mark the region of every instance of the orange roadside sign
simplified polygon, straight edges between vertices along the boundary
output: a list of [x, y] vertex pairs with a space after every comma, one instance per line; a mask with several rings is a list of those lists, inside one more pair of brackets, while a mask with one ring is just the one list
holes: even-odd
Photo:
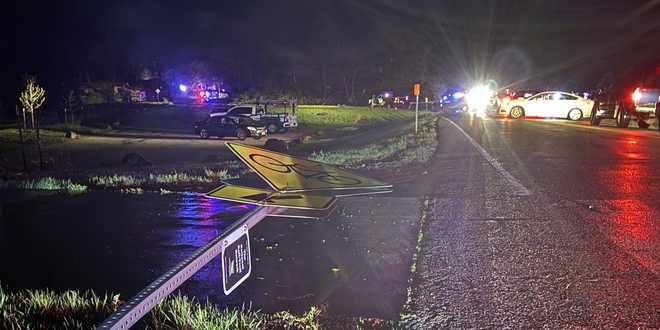
[[419, 83], [415, 83], [413, 86], [413, 95], [415, 96], [419, 96], [421, 92], [421, 84]]

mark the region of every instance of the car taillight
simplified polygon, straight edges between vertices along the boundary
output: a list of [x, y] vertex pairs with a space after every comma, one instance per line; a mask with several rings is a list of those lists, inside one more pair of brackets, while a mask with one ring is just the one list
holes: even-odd
[[641, 99], [642, 95], [642, 94], [639, 88], [636, 88], [634, 92], [632, 94], [632, 98], [635, 103], [636, 103]]

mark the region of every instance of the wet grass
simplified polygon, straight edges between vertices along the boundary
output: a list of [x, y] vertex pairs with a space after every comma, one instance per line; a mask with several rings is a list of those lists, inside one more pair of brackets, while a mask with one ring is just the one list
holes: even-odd
[[[15, 183], [15, 188], [22, 190], [50, 191], [55, 192], [65, 192], [74, 194], [77, 193], [82, 193], [87, 191], [88, 187], [85, 185], [73, 182], [68, 179], [60, 179], [49, 177], [39, 178], [39, 179], [19, 181]], [[9, 183], [6, 187], [10, 187]]]
[[89, 179], [91, 183], [98, 186], [109, 187], [124, 187], [137, 186], [143, 183], [143, 180], [139, 179], [134, 176], [130, 175], [116, 175], [100, 176], [93, 176]]
[[180, 294], [176, 294], [154, 308], [146, 319], [147, 328], [152, 329], [243, 329], [261, 329], [265, 327], [267, 319], [266, 315], [248, 308], [232, 309], [220, 309], [209, 303], [201, 304]]
[[[143, 186], [172, 186], [182, 184], [205, 184], [217, 182], [219, 180], [227, 180], [237, 178], [239, 174], [233, 174], [227, 169], [213, 169], [205, 168], [201, 171], [185, 172], [176, 171], [164, 173], [153, 173], [122, 175], [118, 174], [108, 175], [99, 175], [91, 176], [86, 180], [81, 180], [88, 183], [77, 183], [70, 179], [63, 179], [50, 177], [46, 177], [17, 181], [12, 180], [6, 181], [0, 181], [0, 189], [12, 189], [36, 191], [57, 192], [63, 192], [73, 194], [88, 192], [88, 185], [105, 188], [120, 188], [122, 193], [127, 193], [140, 194], [144, 193]], [[161, 194], [171, 192], [160, 187]]]
[[316, 330], [321, 328], [320, 318], [322, 313], [321, 309], [313, 305], [307, 312], [299, 316], [286, 311], [276, 312], [270, 319], [270, 324], [276, 327], [282, 327], [286, 329], [303, 329]]
[[132, 175], [117, 175], [91, 176], [89, 179], [90, 183], [96, 186], [107, 187], [118, 187], [122, 188], [129, 187], [135, 187], [145, 185], [153, 185], [164, 184], [168, 185], [177, 184], [202, 184], [215, 182], [219, 180], [226, 180], [235, 178], [238, 176], [230, 173], [228, 169], [221, 169], [217, 170], [205, 168], [202, 174], [194, 174], [176, 171], [165, 173], [150, 173], [142, 175], [138, 174]]
[[[178, 293], [167, 298], [146, 315], [135, 327], [149, 329], [301, 329], [309, 330], [322, 329], [390, 329], [397, 328], [395, 321], [375, 318], [353, 317], [328, 317], [324, 309], [314, 306], [310, 307], [306, 312], [300, 315], [285, 311], [268, 314], [248, 307], [221, 309], [209, 302], [201, 303]], [[118, 295], [108, 294], [99, 296], [90, 291], [82, 292], [70, 290], [59, 293], [49, 290], [23, 290], [15, 292], [7, 292], [0, 285], [0, 329], [91, 329], [98, 325], [120, 307], [122, 303]]]
[[[70, 290], [59, 293], [49, 290], [24, 290], [12, 293], [4, 290], [0, 286], [0, 329], [90, 329], [99, 324], [122, 304], [118, 295], [107, 294], [99, 296], [90, 291], [82, 293]], [[321, 309], [312, 306], [307, 313], [296, 315], [286, 311], [268, 314], [249, 308], [220, 309], [208, 302], [201, 303], [178, 293], [171, 296], [157, 306], [138, 323], [137, 327], [152, 329], [321, 329]]]
[[321, 151], [315, 152], [310, 155], [309, 159], [328, 164], [341, 165], [350, 165], [363, 162], [381, 160], [392, 156], [408, 147], [407, 136], [400, 136], [388, 140], [381, 144], [373, 144], [365, 146], [365, 147], [328, 152]]
[[92, 328], [115, 310], [119, 303], [119, 296], [107, 294], [102, 296], [98, 296], [90, 291], [82, 293], [75, 291], [66, 291], [60, 294], [49, 290], [28, 290], [11, 293], [5, 292], [0, 286], [0, 328], [5, 329], [88, 329]]

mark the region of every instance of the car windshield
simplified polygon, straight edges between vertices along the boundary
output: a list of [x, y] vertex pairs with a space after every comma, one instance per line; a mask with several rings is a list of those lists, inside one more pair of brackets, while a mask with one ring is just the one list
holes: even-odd
[[0, 329], [547, 329], [660, 329], [660, 0], [194, 0], [20, 0], [6, 2], [0, 11], [3, 57], [0, 78]]

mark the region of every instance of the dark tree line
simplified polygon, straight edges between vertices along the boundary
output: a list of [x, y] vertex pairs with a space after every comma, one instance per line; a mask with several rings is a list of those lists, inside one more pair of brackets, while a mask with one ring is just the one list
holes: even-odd
[[[640, 12], [636, 1], [616, 2], [588, 1], [568, 4], [564, 1], [533, 2], [525, 5], [512, 2], [472, 0], [454, 1], [337, 0], [327, 1], [213, 1], [177, 2], [120, 0], [102, 3], [77, 0], [64, 3], [38, 3], [40, 10], [35, 16], [25, 16], [36, 5], [28, 0], [18, 3], [13, 19], [1, 20], [7, 31], [23, 31], [9, 42], [15, 58], [7, 65], [6, 78], [0, 82], [1, 104], [6, 109], [13, 109], [20, 86], [20, 75], [26, 72], [36, 73], [55, 101], [82, 83], [93, 80], [128, 81], [136, 78], [145, 66], [162, 73], [198, 62], [238, 92], [277, 94], [311, 98], [328, 103], [364, 103], [371, 94], [386, 90], [408, 95], [412, 82], [421, 81], [424, 94], [435, 96], [451, 83], [467, 87], [481, 80], [494, 79], [502, 86], [537, 87], [570, 85], [588, 89], [608, 71], [614, 72], [638, 61], [641, 53], [657, 54], [658, 45], [652, 42], [657, 34], [656, 7]], [[636, 47], [643, 44], [654, 47]]]

